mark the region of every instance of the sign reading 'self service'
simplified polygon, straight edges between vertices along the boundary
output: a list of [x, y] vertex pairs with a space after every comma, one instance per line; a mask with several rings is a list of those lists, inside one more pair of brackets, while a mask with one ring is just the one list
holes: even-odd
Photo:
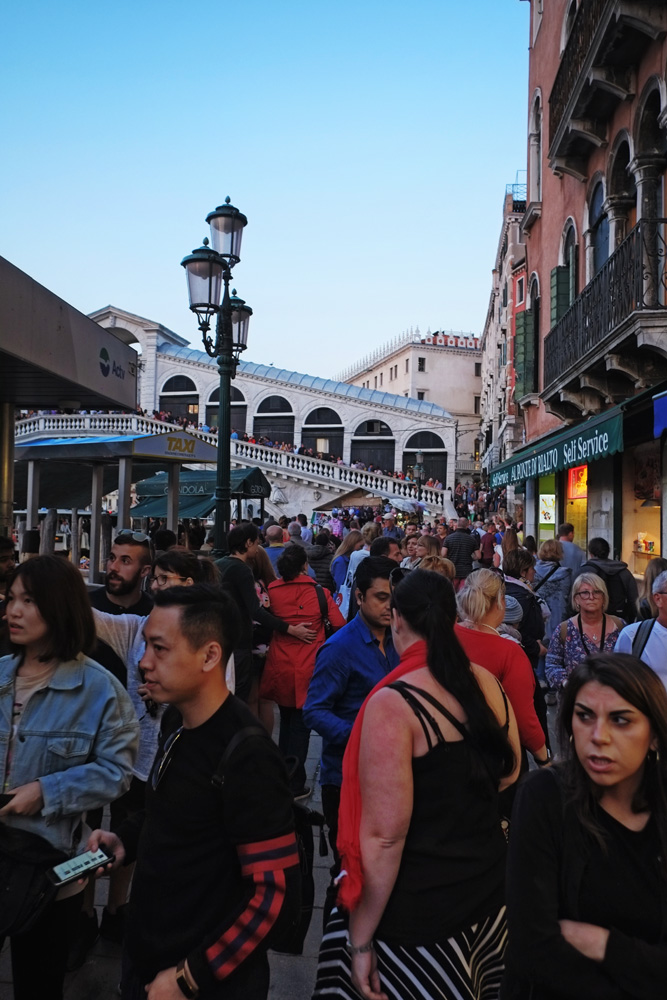
[[490, 470], [490, 484], [492, 488], [499, 488], [553, 473], [564, 469], [613, 455], [623, 448], [622, 414], [618, 413], [604, 420], [596, 418], [540, 444], [521, 449], [510, 459]]

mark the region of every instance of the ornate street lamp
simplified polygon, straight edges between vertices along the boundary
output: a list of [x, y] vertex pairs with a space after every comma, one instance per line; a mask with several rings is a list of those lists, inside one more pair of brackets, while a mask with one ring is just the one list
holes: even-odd
[[[219, 402], [217, 475], [215, 493], [215, 509], [214, 558], [220, 558], [225, 554], [231, 509], [230, 448], [231, 423], [230, 418], [230, 397], [231, 381], [235, 376], [240, 356], [247, 347], [249, 320], [253, 310], [233, 290], [230, 296], [229, 287], [234, 265], [239, 262], [242, 234], [248, 218], [232, 205], [228, 196], [224, 204], [208, 215], [206, 221], [210, 224], [212, 249], [207, 238], [203, 244], [180, 262], [186, 271], [190, 308], [197, 316], [204, 346], [208, 355], [217, 359], [220, 379]], [[212, 317], [216, 314], [215, 338], [210, 334]]]
[[424, 457], [422, 451], [417, 451], [416, 456], [416, 461], [413, 467], [413, 478], [417, 487], [417, 497], [420, 502], [422, 498], [422, 491], [423, 485], [426, 479], [426, 475], [423, 463]]

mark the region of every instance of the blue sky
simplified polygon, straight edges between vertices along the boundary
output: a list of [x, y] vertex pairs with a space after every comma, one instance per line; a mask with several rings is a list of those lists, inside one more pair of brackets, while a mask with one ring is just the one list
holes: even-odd
[[328, 376], [412, 326], [481, 331], [486, 313], [505, 188], [526, 165], [528, 3], [517, 0], [358, 0], [324, 4], [321, 0], [246, 0], [238, 3], [119, 0], [109, 5], [25, 0], [4, 10], [2, 67], [4, 155], [0, 159], [0, 254], [86, 313], [110, 303], [160, 322], [199, 344], [195, 317], [188, 311], [184, 272], [178, 262], [208, 235], [204, 217], [228, 195], [249, 218], [234, 279], [239, 293], [254, 310], [246, 359]]

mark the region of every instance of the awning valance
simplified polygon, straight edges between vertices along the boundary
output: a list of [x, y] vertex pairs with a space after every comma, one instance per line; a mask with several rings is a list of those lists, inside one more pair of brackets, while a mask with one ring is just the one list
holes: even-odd
[[491, 488], [499, 488], [587, 463], [610, 456], [623, 449], [623, 413], [619, 406], [605, 413], [590, 419], [576, 426], [543, 439], [528, 447], [520, 449], [510, 459], [491, 470], [489, 478]]

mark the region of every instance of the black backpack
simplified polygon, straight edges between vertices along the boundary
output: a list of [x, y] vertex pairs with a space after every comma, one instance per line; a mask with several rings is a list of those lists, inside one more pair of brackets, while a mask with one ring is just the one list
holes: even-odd
[[[300, 862], [301, 876], [300, 906], [297, 919], [277, 927], [269, 945], [273, 950], [292, 955], [301, 955], [312, 916], [315, 891], [313, 872], [314, 852], [314, 827], [319, 827], [319, 856], [326, 856], [328, 849], [324, 829], [325, 818], [322, 814], [299, 802], [293, 802], [295, 832]], [[228, 760], [241, 743], [248, 738], [259, 737], [270, 739], [266, 730], [259, 726], [248, 726], [236, 732], [227, 746], [211, 779], [215, 786], [221, 788], [224, 783], [225, 771]], [[286, 762], [289, 768], [289, 757]]]
[[586, 562], [581, 567], [578, 574], [591, 573], [600, 577], [606, 585], [609, 597], [609, 602], [607, 613], [621, 618], [628, 624], [633, 622], [636, 617], [636, 609], [628, 597], [621, 573], [608, 573], [596, 562]]

